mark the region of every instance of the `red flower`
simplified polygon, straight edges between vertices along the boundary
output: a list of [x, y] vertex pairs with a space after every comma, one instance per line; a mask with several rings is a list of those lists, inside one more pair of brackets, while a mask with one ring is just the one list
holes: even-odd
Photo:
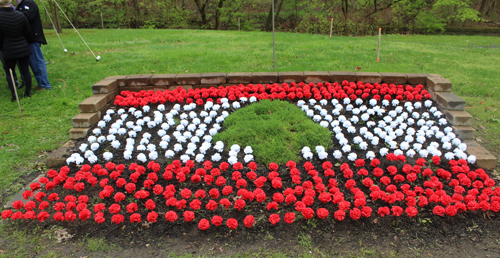
[[191, 198], [192, 194], [191, 190], [187, 188], [185, 188], [181, 191], [181, 195], [184, 199], [188, 199]]
[[239, 162], [238, 162], [234, 164], [233, 165], [233, 170], [239, 170], [243, 169], [243, 165]]
[[112, 216], [111, 221], [116, 224], [119, 224], [123, 222], [124, 220], [124, 216], [120, 214], [116, 214]]
[[213, 201], [215, 200], [211, 200], [207, 203], [206, 208], [209, 210], [215, 210], [217, 207], [217, 202]]
[[25, 205], [24, 207], [26, 209], [24, 210], [31, 211], [36, 208], [36, 203], [33, 201], [28, 201]]
[[133, 183], [127, 183], [125, 186], [125, 190], [129, 193], [131, 193], [135, 191], [136, 189], [136, 185]]
[[168, 211], [165, 215], [166, 220], [172, 222], [176, 221], [178, 217], [176, 212], [172, 211]]
[[45, 193], [40, 191], [41, 192], [36, 193], [35, 195], [35, 199], [37, 202], [41, 202], [44, 197], [46, 197], [46, 194]]
[[23, 199], [27, 200], [31, 197], [33, 196], [33, 192], [29, 190], [25, 190], [27, 191], [24, 191], [22, 195], [23, 197]]
[[190, 205], [190, 206], [193, 210], [197, 210], [201, 208], [201, 204], [202, 204], [200, 200], [196, 199], [192, 200], [194, 201], [191, 201], [189, 205]]
[[124, 200], [125, 199], [125, 195], [123, 193], [119, 192], [117, 192], [114, 197], [115, 202], [120, 202]]
[[337, 210], [334, 214], [335, 219], [340, 220], [338, 221], [342, 221], [346, 218], [345, 217], [346, 214], [344, 210]]
[[[131, 203], [127, 205], [126, 208], [127, 212], [130, 213], [134, 213], [136, 210], [137, 212], [138, 206], [136, 203]], [[103, 207], [104, 209], [104, 204]], [[95, 211], [95, 206], [94, 209]]]
[[445, 212], [445, 208], [444, 208], [441, 206], [438, 205], [434, 207], [433, 212], [436, 215], [440, 216], [444, 216]]
[[244, 200], [240, 199], [236, 200], [234, 204], [234, 208], [238, 210], [239, 211], [245, 207], [246, 203]]
[[223, 218], [220, 216], [216, 215], [212, 217], [211, 222], [213, 225], [217, 226], [221, 226], [222, 224]]
[[244, 225], [248, 228], [252, 227], [255, 221], [254, 217], [251, 215], [247, 215], [244, 220]]
[[314, 210], [311, 208], [305, 208], [302, 210], [302, 214], [305, 219], [310, 219], [314, 217]]
[[226, 223], [229, 228], [233, 230], [237, 228], [238, 227], [238, 223], [236, 219], [232, 218], [228, 219]]
[[121, 208], [120, 205], [116, 204], [112, 204], [109, 208], [110, 213], [115, 214], [119, 212], [120, 212]]
[[441, 160], [439, 156], [434, 156], [432, 157], [432, 161], [435, 165], [439, 165]]
[[136, 192], [134, 197], [137, 199], [145, 199], [149, 197], [149, 192], [145, 190], [140, 190]]
[[273, 226], [274, 225], [276, 224], [280, 221], [280, 217], [279, 215], [274, 213], [275, 214], [271, 214], [269, 217], [269, 220]]
[[133, 213], [135, 214], [130, 215], [130, 222], [133, 223], [135, 222], [140, 223], [141, 221], [141, 215], [137, 213]]
[[323, 219], [327, 218], [329, 214], [329, 211], [327, 209], [323, 208], [320, 208], [316, 211], [318, 218]]
[[83, 209], [79, 214], [79, 219], [83, 221], [84, 221], [90, 218], [91, 216], [91, 212], [87, 209]]
[[153, 223], [157, 221], [158, 215], [156, 212], [152, 211], [153, 212], [149, 212], [147, 216], [147, 221], [151, 223]]
[[149, 210], [154, 210], [156, 206], [155, 202], [152, 199], [148, 199], [145, 204], [145, 207]]
[[277, 171], [278, 167], [279, 168], [278, 164], [272, 162], [272, 163], [269, 164], [269, 169], [272, 171]]
[[219, 192], [220, 191], [216, 188], [212, 188], [209, 192], [209, 196], [210, 195], [212, 199], [218, 199], [220, 195]]
[[38, 182], [35, 182], [31, 184], [30, 185], [31, 192], [32, 190], [33, 192], [38, 190], [42, 187], [41, 186]]
[[371, 166], [374, 167], [378, 167], [376, 166], [380, 165], [380, 160], [378, 159], [372, 159], [370, 163]]
[[362, 216], [367, 218], [371, 216], [372, 210], [373, 209], [367, 206], [363, 206], [361, 210], [361, 212]]
[[381, 217], [385, 217], [385, 216], [390, 214], [390, 209], [387, 207], [379, 207], [378, 212], [378, 213]]
[[7, 220], [5, 219], [10, 218], [13, 213], [11, 210], [4, 210], [1, 214], [2, 219]]
[[394, 216], [401, 216], [403, 212], [403, 209], [399, 206], [395, 206], [391, 208], [392, 212]]
[[358, 167], [364, 166], [365, 165], [365, 161], [362, 159], [357, 159], [355, 162], [355, 166]]
[[210, 226], [210, 222], [206, 219], [202, 219], [199, 221], [198, 228], [201, 230], [207, 230]]
[[55, 201], [59, 200], [58, 194], [56, 193], [52, 193], [48, 196], [48, 200], [51, 201]]
[[357, 220], [360, 218], [361, 218], [361, 210], [360, 210], [357, 208], [352, 208], [354, 209], [350, 210], [349, 214], [352, 219]]
[[13, 208], [18, 210], [22, 209], [24, 205], [23, 201], [19, 200], [15, 201], [14, 201], [12, 205]]
[[267, 205], [267, 209], [269, 212], [269, 210], [274, 208], [274, 209], [278, 210], [278, 203], [277, 203], [273, 201], [273, 202], [268, 203]]
[[69, 211], [65, 213], [64, 212], [64, 216], [65, 220], [70, 222], [75, 220], [76, 218], [76, 214], [71, 211]]
[[254, 171], [257, 170], [257, 164], [255, 162], [251, 162], [246, 165], [250, 168], [250, 169]]
[[192, 211], [185, 211], [183, 214], [184, 220], [187, 222], [193, 221], [195, 218], [195, 213]]
[[278, 189], [282, 188], [282, 182], [280, 178], [278, 177], [276, 178], [274, 178], [271, 183], [273, 188]]

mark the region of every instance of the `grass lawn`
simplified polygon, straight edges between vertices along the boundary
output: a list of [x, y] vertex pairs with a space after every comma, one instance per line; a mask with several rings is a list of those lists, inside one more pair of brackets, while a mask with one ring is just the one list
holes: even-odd
[[[8, 197], [23, 186], [22, 182], [14, 184], [20, 176], [44, 170], [44, 158], [47, 153], [59, 147], [69, 139], [68, 131], [71, 127], [71, 118], [78, 113], [78, 104], [92, 94], [90, 85], [108, 76], [157, 73], [252, 72], [272, 71], [272, 34], [263, 32], [209, 31], [193, 30], [81, 30], [80, 32], [96, 55], [103, 57], [98, 63], [74, 31], [67, 29], [61, 35], [63, 44], [69, 53], [64, 53], [54, 32], [46, 31], [48, 45], [42, 47], [46, 59], [52, 91], [35, 91], [32, 98], [20, 100], [24, 115], [20, 119], [16, 104], [10, 102], [10, 94], [3, 73], [0, 82], [0, 187], [0, 202], [5, 202]], [[386, 35], [382, 37], [381, 61], [377, 64], [377, 37], [332, 37], [306, 34], [276, 33], [276, 71], [354, 71], [355, 66], [362, 67], [361, 71], [415, 73], [437, 73], [449, 79], [453, 84], [453, 92], [467, 101], [467, 110], [475, 117], [474, 126], [478, 131], [478, 140], [495, 155], [499, 156], [500, 136], [500, 117], [499, 90], [500, 38], [479, 36], [416, 36]], [[37, 85], [33, 77], [33, 86]]]

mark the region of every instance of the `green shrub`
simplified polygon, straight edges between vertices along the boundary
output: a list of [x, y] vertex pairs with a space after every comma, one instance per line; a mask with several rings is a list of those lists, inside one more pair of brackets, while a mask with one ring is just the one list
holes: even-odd
[[224, 131], [213, 136], [215, 141], [223, 141], [228, 149], [232, 144], [238, 144], [243, 148], [246, 146], [252, 146], [254, 158], [257, 162], [267, 164], [274, 162], [280, 164], [285, 164], [288, 160], [292, 160], [296, 161], [300, 160], [300, 150], [305, 146], [309, 146], [313, 152], [315, 147], [320, 145], [328, 149], [332, 144], [330, 132], [327, 128], [324, 128], [315, 123], [298, 107], [286, 101], [274, 100], [275, 101], [264, 100], [240, 109], [234, 112], [226, 118], [223, 125]]

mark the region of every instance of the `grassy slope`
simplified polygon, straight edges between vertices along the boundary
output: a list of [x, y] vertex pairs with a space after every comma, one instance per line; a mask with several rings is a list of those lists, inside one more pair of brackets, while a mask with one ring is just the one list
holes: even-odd
[[[24, 116], [20, 119], [16, 104], [10, 102], [10, 94], [3, 76], [0, 81], [0, 180], [0, 189], [7, 187], [19, 176], [44, 167], [40, 161], [45, 152], [53, 150], [69, 139], [68, 131], [71, 127], [71, 118], [78, 113], [78, 103], [91, 95], [91, 85], [107, 76], [116, 75], [155, 73], [249, 72], [272, 71], [272, 37], [270, 33], [255, 32], [173, 30], [80, 30], [82, 35], [96, 53], [103, 58], [97, 62], [77, 35], [72, 30], [66, 30], [60, 35], [69, 53], [64, 54], [54, 32], [46, 31], [48, 45], [42, 48], [48, 64], [49, 78], [53, 87], [52, 91], [35, 92], [33, 98], [21, 100]], [[453, 81], [453, 92], [466, 99], [469, 112], [477, 118], [474, 125], [487, 148], [498, 156], [500, 141], [499, 123], [491, 119], [500, 117], [500, 104], [496, 102], [500, 97], [497, 84], [500, 80], [498, 65], [500, 61], [500, 37], [450, 36], [411, 36], [389, 35], [382, 37], [381, 63], [376, 62], [377, 37], [330, 37], [320, 35], [276, 33], [276, 71], [354, 71], [355, 66], [361, 67], [362, 71], [416, 73], [437, 73]]]

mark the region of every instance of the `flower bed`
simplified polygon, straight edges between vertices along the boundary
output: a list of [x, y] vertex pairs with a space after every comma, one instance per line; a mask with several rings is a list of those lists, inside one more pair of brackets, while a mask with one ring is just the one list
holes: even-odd
[[[434, 215], [452, 217], [462, 213], [500, 211], [500, 189], [495, 188], [495, 183], [484, 170], [473, 165], [475, 157], [466, 153], [467, 146], [456, 137], [422, 85], [412, 86], [345, 82], [341, 83], [246, 85], [205, 89], [161, 91], [122, 92], [115, 100], [116, 107], [109, 109], [87, 138], [77, 143], [78, 150], [67, 159], [68, 166], [50, 171], [22, 195], [26, 198], [35, 198], [25, 204], [21, 201], [14, 202], [14, 209], [2, 211], [2, 219], [49, 220], [74, 222], [92, 220], [98, 223], [154, 223], [159, 221], [169, 223], [196, 223], [201, 230], [224, 225], [231, 229], [288, 223], [315, 218], [331, 221], [360, 220], [372, 217], [396, 216], [421, 217]], [[253, 148], [242, 143], [229, 145], [214, 140], [224, 129], [223, 122], [232, 112], [265, 99], [292, 102], [315, 122], [331, 131], [333, 147], [317, 146], [304, 146], [295, 161], [290, 160], [284, 164], [261, 164], [253, 152]]]

